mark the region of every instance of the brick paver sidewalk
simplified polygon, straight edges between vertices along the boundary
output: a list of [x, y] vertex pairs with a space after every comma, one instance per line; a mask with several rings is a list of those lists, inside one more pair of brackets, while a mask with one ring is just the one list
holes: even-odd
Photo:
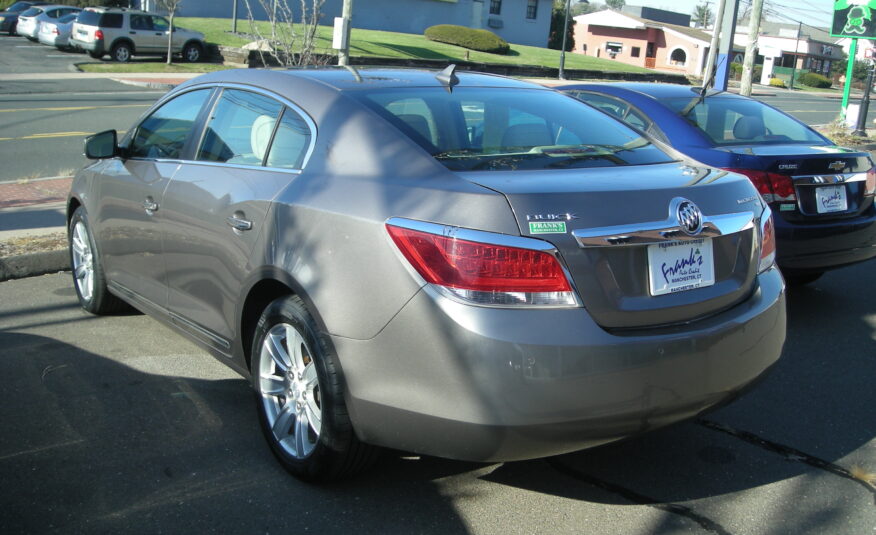
[[71, 186], [72, 178], [58, 178], [45, 180], [25, 180], [9, 183], [0, 183], [0, 209], [62, 201], [66, 199]]

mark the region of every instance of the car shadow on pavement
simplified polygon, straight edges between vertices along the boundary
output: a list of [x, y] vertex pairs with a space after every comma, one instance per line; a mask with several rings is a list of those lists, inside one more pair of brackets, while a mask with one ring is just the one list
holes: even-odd
[[303, 484], [285, 472], [272, 456], [260, 433], [249, 384], [243, 379], [204, 380], [149, 374], [51, 338], [0, 330], [0, 388], [5, 396], [0, 411], [5, 430], [0, 436], [0, 522], [6, 533], [36, 533], [57, 530], [80, 533], [195, 533], [209, 529], [232, 533], [314, 533], [467, 532], [448, 499], [438, 494], [432, 479], [472, 469], [472, 464], [445, 462], [412, 463], [396, 456], [352, 481], [321, 487]]

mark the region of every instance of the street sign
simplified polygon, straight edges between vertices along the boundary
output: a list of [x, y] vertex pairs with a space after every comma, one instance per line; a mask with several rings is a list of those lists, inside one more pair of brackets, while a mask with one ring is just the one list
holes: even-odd
[[872, 39], [876, 38], [876, 5], [876, 0], [835, 0], [833, 17], [830, 35], [836, 37], [844, 37]]

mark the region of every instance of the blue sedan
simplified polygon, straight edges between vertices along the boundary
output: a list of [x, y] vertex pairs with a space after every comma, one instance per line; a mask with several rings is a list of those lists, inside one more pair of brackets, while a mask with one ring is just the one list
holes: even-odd
[[727, 92], [711, 91], [701, 94], [701, 89], [678, 85], [641, 83], [587, 83], [561, 86], [560, 90], [624, 121], [692, 158], [708, 165], [747, 175], [776, 215], [777, 261], [789, 284], [804, 284], [819, 278], [825, 271], [876, 257], [876, 208], [873, 203], [876, 190], [876, 170], [868, 153], [838, 146], [802, 122], [762, 102]]

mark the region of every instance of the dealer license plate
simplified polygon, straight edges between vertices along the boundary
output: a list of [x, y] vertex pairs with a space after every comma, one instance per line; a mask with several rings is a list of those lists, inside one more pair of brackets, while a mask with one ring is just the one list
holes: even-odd
[[650, 292], [654, 296], [694, 289], [713, 285], [715, 281], [713, 251], [711, 237], [692, 240], [668, 242], [650, 245], [648, 247], [649, 280]]
[[817, 214], [846, 211], [848, 207], [845, 185], [838, 185], [836, 186], [820, 186], [815, 189], [815, 195], [817, 210]]

